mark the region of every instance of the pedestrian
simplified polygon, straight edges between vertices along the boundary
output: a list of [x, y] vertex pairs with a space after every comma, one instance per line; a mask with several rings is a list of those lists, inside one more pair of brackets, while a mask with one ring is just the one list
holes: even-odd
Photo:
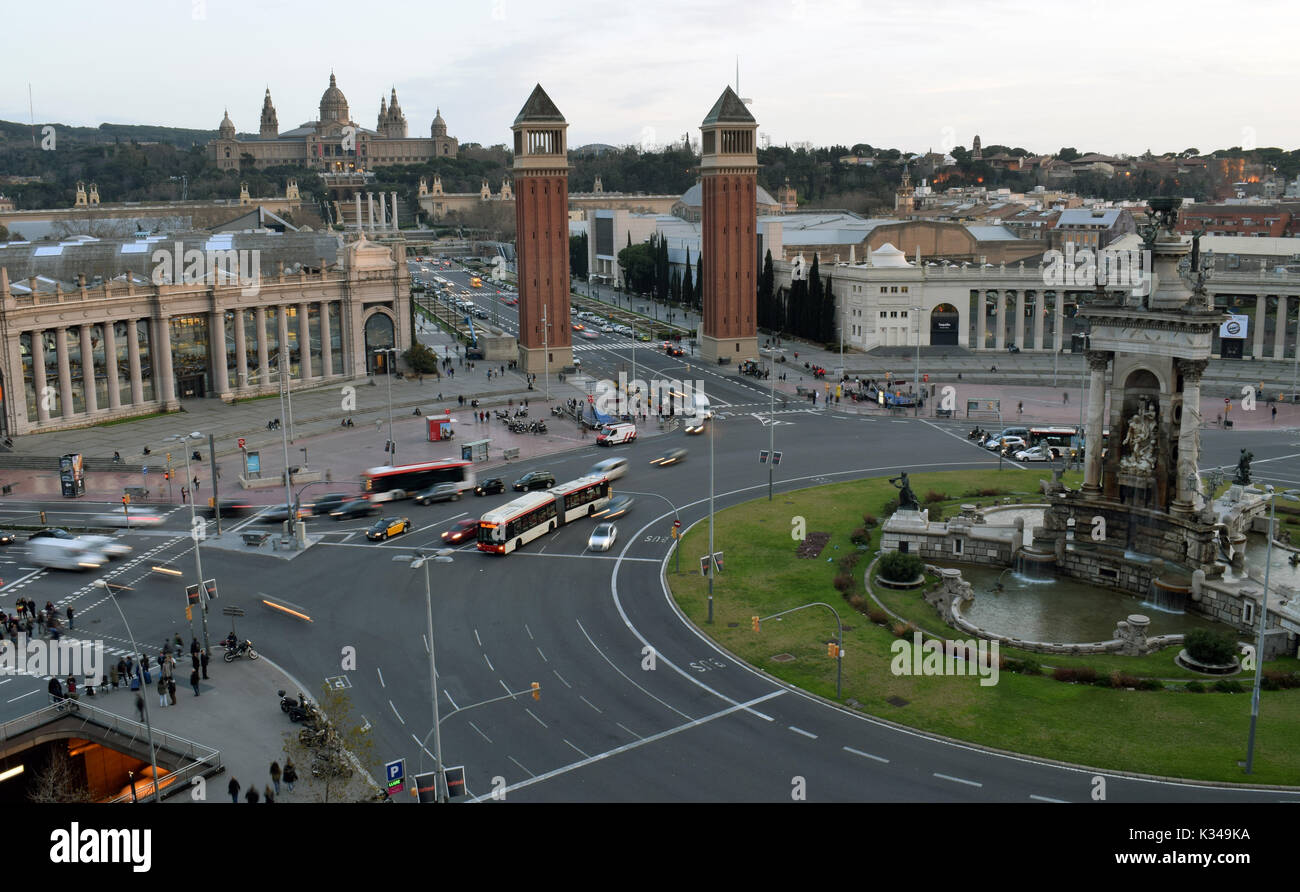
[[168, 704], [168, 691], [167, 682], [165, 678], [160, 677], [156, 687], [160, 697], [160, 708], [166, 708]]
[[297, 772], [291, 761], [287, 759], [283, 769], [283, 779], [289, 791], [293, 792], [297, 777]]
[[152, 684], [151, 675], [149, 668], [149, 660], [147, 655], [142, 654], [141, 657], [140, 667], [143, 674], [143, 679], [145, 684]]
[[171, 705], [176, 705], [176, 684], [174, 678], [167, 678], [167, 690]]
[[1023, 401], [1018, 402], [1017, 413], [1019, 415], [1023, 413]]
[[193, 491], [196, 495], [196, 498], [200, 487], [200, 483], [199, 479], [196, 474], [193, 478]]
[[238, 797], [241, 786], [237, 780], [237, 779], [232, 776], [228, 784], [228, 793], [231, 797], [233, 803], [238, 804]]
[[197, 672], [200, 668], [200, 657], [198, 652], [192, 652], [191, 655], [192, 665], [192, 669]]
[[1068, 405], [1069, 401], [1069, 396], [1068, 392], [1063, 392], [1063, 405]]
[[277, 794], [280, 792], [280, 785], [282, 772], [278, 762], [273, 761], [270, 766], [269, 774]]
[[141, 694], [138, 691], [135, 696], [135, 704], [139, 717], [139, 721], [143, 722], [145, 717], [145, 703]]
[[182, 500], [182, 504], [187, 504], [188, 500], [188, 487], [182, 486], [181, 490]]
[[161, 677], [168, 680], [172, 678], [174, 666], [174, 662], [169, 652], [161, 657], [159, 661]]
[[270, 804], [274, 802], [274, 797], [270, 786], [266, 785], [263, 792], [264, 802]]
[[1271, 410], [1271, 423], [1275, 423], [1277, 412], [1277, 407], [1273, 406]]
[[119, 671], [117, 666], [110, 666], [109, 671], [109, 680], [111, 689], [115, 691], [117, 689], [119, 681]]
[[46, 618], [44, 612], [42, 611], [37, 614], [37, 624], [39, 633], [42, 638], [44, 638], [46, 633]]
[[200, 696], [199, 685], [200, 675], [197, 667], [192, 670], [190, 677], [190, 682], [194, 692], [194, 696]]
[[197, 655], [200, 649], [197, 638], [192, 636], [192, 642], [191, 640], [190, 650], [191, 654]]
[[64, 698], [63, 689], [57, 677], [51, 677], [48, 687], [48, 691], [52, 703], [58, 703]]
[[68, 623], [68, 628], [70, 632], [74, 627], [74, 609], [70, 604], [66, 610], [66, 615]]
[[203, 679], [208, 679], [207, 669], [209, 661], [208, 651], [204, 648], [200, 653], [200, 666]]
[[183, 647], [183, 640], [178, 632], [173, 637], [174, 651], [177, 654], [181, 654]]
[[246, 802], [250, 804], [257, 804], [260, 799], [259, 794], [256, 788], [250, 786], [245, 795]]

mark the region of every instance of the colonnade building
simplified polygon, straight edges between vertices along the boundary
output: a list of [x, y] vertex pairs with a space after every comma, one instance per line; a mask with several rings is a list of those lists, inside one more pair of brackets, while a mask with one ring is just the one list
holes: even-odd
[[[170, 251], [173, 244], [156, 237], [118, 262], [140, 264], [90, 286], [84, 274], [73, 284], [39, 275], [11, 282], [7, 268], [0, 269], [0, 433], [12, 435], [87, 426], [115, 419], [178, 409], [186, 401], [211, 397], [225, 400], [277, 392], [283, 372], [294, 388], [363, 377], [375, 370], [377, 348], [402, 346], [410, 342], [409, 279], [400, 244], [394, 250], [362, 239], [337, 248], [334, 255], [286, 271], [284, 260], [262, 258], [255, 274], [202, 276], [159, 274], [158, 253]], [[191, 254], [210, 260], [215, 248], [209, 241], [207, 253], [183, 247], [178, 246], [188, 262]]]

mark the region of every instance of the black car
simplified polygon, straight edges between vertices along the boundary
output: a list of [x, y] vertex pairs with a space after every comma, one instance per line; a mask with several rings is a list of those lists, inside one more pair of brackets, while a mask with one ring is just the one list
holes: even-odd
[[344, 493], [328, 493], [319, 497], [313, 502], [312, 509], [313, 515], [327, 515], [344, 503], [358, 499], [358, 496]]
[[47, 538], [52, 538], [68, 540], [77, 538], [65, 530], [58, 528], [46, 528], [33, 533], [29, 537], [30, 539]]
[[[293, 514], [285, 505], [275, 505], [266, 510], [258, 517], [256, 522], [261, 523], [282, 523], [290, 519]], [[298, 508], [298, 513], [300, 517], [303, 509]]]
[[350, 518], [379, 515], [381, 511], [381, 506], [362, 499], [358, 499], [341, 504], [330, 512], [330, 516], [336, 520], [350, 519]]
[[543, 470], [529, 472], [514, 482], [513, 487], [514, 491], [530, 491], [536, 489], [548, 489], [555, 485], [556, 480], [552, 472]]
[[9, 545], [15, 543], [15, 537], [13, 533], [9, 532], [0, 531], [0, 545]]
[[[235, 499], [223, 499], [219, 501], [221, 518], [231, 518], [247, 515], [259, 507], [243, 500]], [[210, 503], [202, 509], [205, 515], [210, 518], [214, 518], [216, 514], [216, 508]]]
[[412, 497], [417, 504], [426, 506], [438, 501], [458, 501], [461, 497], [461, 492], [457, 484], [448, 482], [436, 484], [418, 492]]
[[499, 476], [481, 481], [475, 488], [475, 495], [480, 496], [502, 493], [506, 491], [506, 486], [503, 480]]

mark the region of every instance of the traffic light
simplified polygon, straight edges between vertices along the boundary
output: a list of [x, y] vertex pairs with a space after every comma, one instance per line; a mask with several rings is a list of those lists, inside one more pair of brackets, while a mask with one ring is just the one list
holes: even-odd
[[534, 700], [540, 700], [540, 684], [536, 682], [531, 683], [532, 695]]
[[754, 616], [751, 618], [752, 626], [752, 631], [756, 632], [760, 631], [761, 625], [761, 620], [759, 616]]
[[169, 482], [170, 478], [170, 470], [165, 470], [164, 473], [164, 480]]
[[832, 658], [838, 657], [839, 653], [839, 646], [834, 642], [828, 642], [828, 656]]

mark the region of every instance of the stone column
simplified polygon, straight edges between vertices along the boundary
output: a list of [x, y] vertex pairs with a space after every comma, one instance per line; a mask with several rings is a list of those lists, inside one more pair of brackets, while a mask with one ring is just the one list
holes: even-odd
[[219, 310], [209, 313], [209, 334], [211, 347], [210, 351], [214, 368], [214, 385], [220, 398], [226, 398], [230, 396], [227, 350], [224, 323], [224, 311]]
[[110, 412], [120, 409], [120, 390], [116, 338], [113, 321], [103, 322], [105, 365], [109, 406]]
[[248, 387], [248, 379], [246, 341], [244, 310], [236, 308], [234, 315], [236, 362], [236, 390], [242, 390]]
[[1014, 326], [1015, 345], [1023, 351], [1027, 348], [1024, 342], [1025, 326], [1026, 293], [1022, 288], [1016, 292], [1016, 314]]
[[155, 335], [152, 345], [152, 354], [155, 390], [159, 401], [165, 409], [176, 408], [179, 404], [176, 394], [170, 340], [170, 331], [169, 318], [164, 315], [152, 320]]
[[128, 363], [132, 405], [139, 406], [144, 402], [143, 395], [143, 385], [139, 346], [138, 319], [130, 318], [126, 320], [127, 331]]
[[380, 230], [385, 231], [389, 228], [388, 223], [388, 207], [387, 202], [382, 192], [379, 195], [378, 206], [379, 204]]
[[257, 346], [259, 374], [259, 386], [267, 386], [269, 379], [269, 351], [265, 329], [266, 316], [264, 307], [259, 306], [255, 310], [255, 324], [257, 335]]
[[1006, 346], [1006, 326], [1005, 322], [1006, 308], [1006, 292], [1000, 289], [997, 293], [996, 316], [995, 349], [999, 352], [1004, 351]]
[[1279, 293], [1278, 297], [1274, 352], [1273, 358], [1278, 361], [1285, 359], [1285, 346], [1287, 322], [1290, 297]]
[[277, 314], [279, 347], [282, 359], [279, 363], [281, 374], [287, 376], [283, 379], [287, 382], [292, 382], [291, 367], [291, 357], [288, 348], [288, 336], [287, 305], [279, 305]]
[[375, 223], [375, 213], [373, 193], [367, 191], [368, 228], [373, 234]]
[[355, 195], [355, 218], [358, 231], [362, 231], [362, 224], [363, 220], [362, 216], [361, 193], [358, 191]]
[[1106, 392], [1106, 373], [1111, 354], [1101, 351], [1087, 351], [1086, 355], [1090, 372], [1087, 415], [1087, 425], [1085, 435], [1085, 478], [1083, 490], [1087, 496], [1098, 497], [1101, 491], [1102, 441]]
[[310, 346], [309, 303], [299, 303], [298, 308], [298, 322], [300, 353], [300, 377], [304, 380], [310, 379], [313, 375]]
[[91, 328], [90, 324], [82, 324], [79, 328], [79, 332], [84, 396], [87, 415], [96, 413], [98, 409], [97, 396], [95, 386], [95, 371]]
[[987, 293], [983, 289], [977, 290], [977, 341], [974, 349], [981, 350], [986, 350], [987, 328], [987, 308], [986, 301]]
[[49, 422], [49, 404], [45, 392], [47, 386], [45, 353], [43, 335], [43, 330], [32, 330], [31, 335], [33, 358], [34, 390], [38, 424], [43, 424]]
[[400, 230], [398, 216], [398, 196], [396, 191], [390, 191], [391, 201], [391, 213], [392, 229], [395, 231]]
[[1263, 355], [1267, 307], [1267, 296], [1260, 293], [1257, 297], [1256, 309], [1254, 321], [1255, 327], [1252, 351], [1252, 360], [1263, 360]]
[[1064, 317], [1063, 313], [1064, 297], [1064, 292], [1057, 290], [1054, 294], [1054, 309], [1053, 313], [1054, 317], [1053, 350], [1057, 352], [1061, 351], [1063, 347], [1063, 339]]
[[1045, 316], [1045, 294], [1041, 291], [1034, 292], [1035, 301], [1033, 310], [1034, 314], [1033, 330], [1034, 334], [1034, 350], [1043, 351], [1047, 349], [1044, 344]]
[[1196, 504], [1197, 482], [1196, 477], [1199, 465], [1199, 430], [1201, 419], [1201, 377], [1208, 364], [1206, 360], [1194, 360], [1180, 359], [1176, 361], [1183, 378], [1182, 411], [1178, 437], [1177, 467], [1177, 498], [1171, 507], [1172, 511], [1190, 514], [1194, 512]]
[[323, 368], [321, 372], [321, 377], [331, 377], [333, 373], [331, 334], [329, 315], [330, 301], [320, 303], [319, 307], [320, 317], [320, 330], [322, 345], [322, 356]]
[[62, 416], [66, 418], [73, 414], [73, 404], [69, 357], [67, 352], [66, 329], [58, 327], [55, 331], [55, 344], [60, 392], [62, 404]]

